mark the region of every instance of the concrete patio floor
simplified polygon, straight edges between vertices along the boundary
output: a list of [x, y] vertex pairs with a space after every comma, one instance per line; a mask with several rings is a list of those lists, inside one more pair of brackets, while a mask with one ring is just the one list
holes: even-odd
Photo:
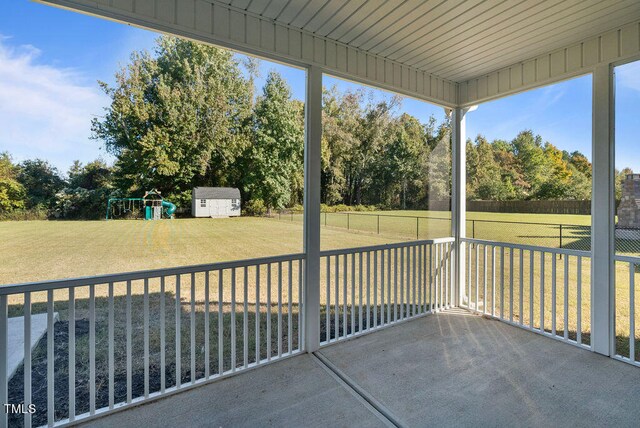
[[[384, 426], [394, 423], [406, 426], [444, 425], [455, 426], [637, 426], [640, 419], [640, 369], [497, 321], [455, 310], [421, 318], [322, 349], [318, 356], [303, 355], [285, 360], [198, 388], [93, 421], [92, 426], [185, 426]], [[327, 361], [345, 381], [328, 369], [320, 360]]]

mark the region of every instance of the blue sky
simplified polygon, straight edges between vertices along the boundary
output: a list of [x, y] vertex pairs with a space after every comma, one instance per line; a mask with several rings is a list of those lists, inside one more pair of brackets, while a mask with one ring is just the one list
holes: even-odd
[[[156, 33], [23, 0], [12, 0], [5, 5], [0, 20], [0, 151], [9, 151], [17, 161], [37, 157], [47, 159], [64, 172], [75, 158], [87, 163], [99, 156], [110, 161], [100, 142], [89, 139], [91, 118], [102, 113], [109, 100], [97, 88], [96, 80], [112, 82], [114, 72], [127, 61], [131, 51], [152, 48]], [[591, 159], [591, 76], [584, 76], [560, 83], [484, 104], [468, 116], [467, 133], [472, 139], [480, 133], [490, 140], [497, 138], [510, 140], [522, 129], [531, 129], [563, 150], [579, 150]], [[640, 172], [640, 156], [635, 148], [640, 134], [639, 110], [640, 100], [640, 62], [617, 68], [616, 158], [618, 167], [629, 166]], [[256, 83], [261, 86], [270, 69], [278, 71], [289, 81], [295, 98], [304, 99], [305, 75], [302, 70], [262, 60], [260, 67], [261, 76]], [[431, 114], [441, 121], [445, 111], [440, 107], [405, 97], [400, 110], [411, 114], [426, 122]], [[357, 84], [326, 76], [324, 82], [326, 86], [337, 85], [339, 89], [357, 89]], [[376, 97], [389, 97], [389, 93], [378, 91]]]

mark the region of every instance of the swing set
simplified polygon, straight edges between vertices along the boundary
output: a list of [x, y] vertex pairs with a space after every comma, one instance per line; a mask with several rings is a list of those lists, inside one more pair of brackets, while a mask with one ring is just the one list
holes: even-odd
[[107, 203], [106, 220], [113, 219], [135, 219], [158, 220], [164, 217], [172, 219], [177, 207], [172, 203], [164, 200], [158, 191], [154, 189], [146, 192], [142, 198], [110, 198]]

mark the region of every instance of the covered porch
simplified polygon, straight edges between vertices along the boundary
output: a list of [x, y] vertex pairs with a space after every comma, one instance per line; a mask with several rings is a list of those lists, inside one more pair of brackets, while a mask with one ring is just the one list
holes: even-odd
[[[64, 350], [65, 389], [58, 389], [53, 338], [39, 356], [47, 390], [46, 424], [52, 426], [85, 423], [89, 425], [248, 426], [513, 425], [635, 425], [640, 415], [637, 400], [640, 390], [634, 309], [625, 315], [630, 334], [617, 337], [615, 264], [622, 263], [630, 272], [629, 302], [635, 308], [635, 273], [640, 258], [615, 255], [613, 66], [640, 59], [640, 5], [636, 0], [523, 2], [425, 2], [232, 0], [40, 0], [45, 3], [274, 60], [306, 69], [304, 205], [304, 250], [299, 254], [0, 287], [0, 403], [9, 402], [6, 346], [9, 316], [24, 315], [24, 343], [30, 343], [32, 312], [48, 314], [48, 339], [54, 336], [54, 313], [59, 304], [69, 313]], [[451, 228], [446, 237], [367, 247], [321, 251], [322, 74], [329, 74], [443, 106], [451, 120]], [[584, 74], [593, 75], [593, 167], [590, 251], [543, 247], [469, 238], [466, 234], [466, 115], [481, 103]], [[34, 358], [27, 347], [21, 377], [25, 405], [31, 404]], [[78, 386], [74, 375], [81, 364], [90, 381]], [[81, 315], [86, 336], [78, 337], [76, 321]], [[87, 355], [76, 353], [76, 340], [86, 343]], [[64, 409], [56, 408], [56, 396], [66, 393]], [[24, 414], [24, 426], [31, 426], [31, 414]], [[0, 426], [11, 424], [3, 413]], [[120, 365], [127, 376], [117, 378]]]
[[458, 309], [451, 309], [434, 315], [417, 319], [338, 344], [326, 346], [314, 353], [300, 355], [186, 392], [92, 421], [88, 426], [136, 426], [151, 420], [162, 420], [163, 426], [183, 426], [186, 420], [192, 426], [410, 426], [432, 425], [481, 426], [635, 426], [640, 415], [636, 399], [640, 391], [640, 373], [633, 367], [591, 352], [557, 342], [512, 326]]

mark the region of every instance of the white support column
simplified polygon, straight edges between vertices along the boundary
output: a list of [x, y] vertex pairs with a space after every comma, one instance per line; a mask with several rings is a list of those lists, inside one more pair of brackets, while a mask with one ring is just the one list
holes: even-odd
[[306, 255], [306, 262], [303, 299], [303, 315], [305, 337], [304, 348], [307, 352], [314, 352], [319, 348], [320, 334], [320, 234], [321, 149], [322, 113], [322, 72], [320, 68], [312, 66], [307, 70], [307, 76], [305, 136], [304, 185], [304, 251]]
[[463, 302], [465, 287], [465, 249], [460, 240], [466, 236], [466, 113], [474, 110], [478, 107], [474, 106], [469, 108], [456, 108], [452, 110], [448, 110], [447, 113], [452, 115], [451, 119], [452, 133], [452, 213], [451, 232], [456, 241], [454, 246], [456, 269], [455, 278], [455, 282], [458, 292], [456, 296], [456, 305], [458, 306]]
[[593, 160], [592, 187], [592, 225], [591, 246], [592, 252], [591, 275], [591, 344], [594, 351], [604, 355], [612, 355], [614, 344], [614, 316], [613, 304], [614, 280], [613, 255], [615, 251], [614, 210], [614, 116], [612, 68], [608, 63], [595, 68], [593, 75], [593, 125], [592, 156]]

